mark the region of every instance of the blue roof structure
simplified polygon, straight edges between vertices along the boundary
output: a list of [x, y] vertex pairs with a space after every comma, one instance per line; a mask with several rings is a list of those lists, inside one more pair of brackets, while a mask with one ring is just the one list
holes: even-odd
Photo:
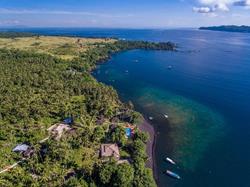
[[65, 118], [63, 121], [63, 123], [68, 124], [72, 124], [73, 122], [73, 118], [71, 117], [67, 117], [69, 118]]
[[132, 132], [131, 128], [125, 128], [126, 135], [127, 137], [131, 137]]

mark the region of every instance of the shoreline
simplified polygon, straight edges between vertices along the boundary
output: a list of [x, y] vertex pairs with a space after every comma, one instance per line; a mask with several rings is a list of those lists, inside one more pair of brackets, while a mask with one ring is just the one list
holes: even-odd
[[147, 132], [149, 135], [149, 139], [146, 145], [146, 152], [149, 158], [148, 159], [146, 163], [146, 167], [151, 168], [153, 173], [153, 176], [157, 184], [158, 178], [156, 168], [155, 154], [156, 142], [156, 136], [155, 129], [151, 123], [144, 118], [143, 122], [139, 125], [139, 129], [144, 132]]

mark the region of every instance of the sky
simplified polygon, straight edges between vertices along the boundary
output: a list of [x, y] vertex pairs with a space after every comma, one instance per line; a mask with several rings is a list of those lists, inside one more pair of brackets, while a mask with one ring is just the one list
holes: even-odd
[[202, 26], [223, 25], [250, 25], [250, 0], [0, 0], [0, 27], [73, 27], [90, 27], [113, 28], [186, 28], [184, 27], [194, 28]]

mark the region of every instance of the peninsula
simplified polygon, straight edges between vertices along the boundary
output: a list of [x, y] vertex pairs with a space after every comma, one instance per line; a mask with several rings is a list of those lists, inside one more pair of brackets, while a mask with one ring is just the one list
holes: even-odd
[[201, 27], [198, 29], [203, 30], [219, 31], [230, 32], [237, 32], [246, 33], [250, 33], [250, 26], [241, 25], [243, 26], [230, 25], [226, 26], [226, 25], [224, 26], [217, 26], [205, 27]]
[[135, 111], [132, 103], [124, 103], [120, 101], [117, 92], [111, 87], [98, 82], [91, 74], [97, 63], [104, 61], [112, 54], [121, 50], [140, 49], [168, 50], [172, 51], [176, 50], [176, 45], [170, 42], [164, 43], [157, 43], [138, 41], [123, 41], [106, 38], [88, 38], [44, 36], [18, 33], [0, 33], [0, 105], [0, 186], [15, 186], [17, 182], [21, 186], [43, 186], [90, 186], [156, 186], [151, 169], [145, 166], [148, 157], [146, 153], [146, 144], [149, 136], [137, 127], [144, 122], [140, 113]]

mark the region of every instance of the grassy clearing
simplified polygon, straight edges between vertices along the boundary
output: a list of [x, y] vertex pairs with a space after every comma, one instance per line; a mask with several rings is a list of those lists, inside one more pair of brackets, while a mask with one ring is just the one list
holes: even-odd
[[96, 46], [97, 45], [105, 43], [112, 43], [116, 40], [112, 39], [104, 39], [84, 38], [68, 37], [46, 36], [34, 36], [32, 37], [28, 37], [6, 38], [0, 38], [0, 48], [14, 49], [18, 49], [30, 51], [34, 52], [43, 53], [49, 54], [64, 59], [72, 59], [77, 56], [81, 53]]

